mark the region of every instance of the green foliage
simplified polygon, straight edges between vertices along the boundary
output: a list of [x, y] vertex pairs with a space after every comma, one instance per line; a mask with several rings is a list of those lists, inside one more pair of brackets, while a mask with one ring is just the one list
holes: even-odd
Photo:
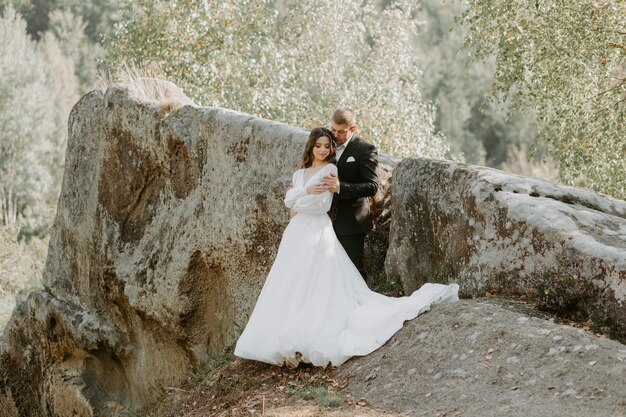
[[80, 0], [56, 0], [56, 4], [60, 11], [69, 12], [78, 17], [85, 23], [84, 32], [91, 44], [91, 45], [100, 44], [102, 36], [106, 36], [113, 33], [114, 25], [119, 19], [119, 4], [118, 0], [92, 0], [88, 1]]
[[536, 137], [533, 127], [533, 120], [515, 111], [508, 117], [499, 107], [503, 107], [486, 101], [493, 78], [494, 65], [492, 61], [482, 62], [469, 62], [461, 52], [461, 48], [468, 29], [455, 24], [454, 17], [463, 10], [462, 5], [451, 1], [433, 0], [422, 0], [418, 18], [423, 23], [417, 45], [424, 72], [421, 82], [424, 97], [435, 102], [437, 106], [435, 125], [451, 142], [451, 153], [454, 157], [470, 163], [498, 167], [508, 158], [508, 150], [512, 147], [526, 146], [531, 148], [535, 141]]
[[626, 66], [624, 60], [626, 52], [626, 15], [623, 1], [613, 0], [590, 1], [582, 0], [500, 0], [493, 2], [468, 0], [466, 9], [458, 19], [469, 29], [464, 45], [475, 59], [484, 59], [495, 55], [496, 65], [493, 98], [498, 101], [509, 99], [518, 107], [537, 118], [539, 131], [560, 166], [561, 179], [565, 182], [584, 186], [608, 193], [620, 198], [626, 198]]
[[84, 32], [92, 44], [98, 44], [103, 36], [112, 33], [114, 25], [119, 19], [118, 9], [119, 5], [117, 0], [91, 0], [87, 1], [79, 0], [0, 0], [0, 15], [10, 4], [22, 16], [27, 23], [27, 31], [34, 40], [39, 40], [41, 36], [49, 30], [52, 15], [55, 11], [70, 12], [75, 16], [80, 17], [85, 24]]
[[509, 161], [511, 150], [521, 147], [531, 148], [535, 150], [535, 160], [543, 155], [543, 145], [537, 142], [536, 132], [533, 121], [519, 112], [512, 110], [508, 112], [501, 104], [489, 102], [487, 98], [488, 91], [486, 89], [479, 99], [474, 101], [467, 124], [467, 128], [475, 137], [479, 139], [485, 150], [485, 165], [500, 168]]
[[42, 44], [41, 51], [26, 33], [26, 24], [16, 13], [12, 7], [8, 7], [0, 21], [0, 224], [14, 224], [29, 217], [28, 225], [31, 235], [44, 230], [50, 223], [51, 205], [55, 203], [60, 189], [63, 156], [66, 137], [66, 127], [70, 104], [66, 100], [73, 99], [65, 95], [62, 89], [63, 84], [51, 63], [45, 57], [56, 55], [46, 48], [55, 48], [53, 43]]
[[23, 17], [27, 25], [27, 33], [35, 40], [39, 40], [42, 34], [48, 30], [50, 12], [55, 8], [55, 1], [47, 0], [0, 0], [0, 13], [4, 13], [4, 9], [9, 6], [11, 6], [16, 10], [19, 15]]
[[288, 1], [278, 10], [268, 1], [231, 0], [222, 2], [209, 2], [197, 0], [140, 0], [125, 2], [120, 23], [113, 38], [107, 41], [113, 69], [127, 61], [145, 67], [156, 67], [167, 77], [182, 87], [188, 95], [201, 104], [226, 107], [295, 125], [307, 126], [328, 125], [331, 112], [338, 106], [346, 105], [356, 108], [362, 135], [380, 147], [381, 151], [401, 156], [412, 155], [442, 157], [449, 148], [442, 136], [433, 134], [433, 108], [423, 101], [417, 82], [418, 71], [411, 47], [417, 28], [409, 1], [393, 1], [381, 10], [369, 3], [354, 0], [338, 3], [330, 0]]
[[51, 35], [55, 37], [65, 58], [71, 59], [74, 66], [74, 71], [79, 83], [78, 90], [82, 93], [92, 90], [97, 82], [99, 68], [105, 57], [105, 52], [101, 44], [102, 37], [110, 35], [118, 18], [118, 0], [91, 0], [87, 2], [76, 0], [0, 0], [0, 15], [7, 6], [11, 5], [26, 22], [28, 34], [36, 41], [40, 41]]
[[81, 17], [73, 14], [69, 9], [63, 10], [54, 10], [50, 15], [49, 30], [46, 34], [54, 36], [59, 44], [63, 56], [72, 60], [74, 73], [79, 82], [79, 86], [80, 91], [85, 92], [93, 89], [98, 77], [98, 72], [97, 59], [104, 59], [104, 49], [99, 45], [91, 42], [87, 37], [85, 32], [86, 26]]

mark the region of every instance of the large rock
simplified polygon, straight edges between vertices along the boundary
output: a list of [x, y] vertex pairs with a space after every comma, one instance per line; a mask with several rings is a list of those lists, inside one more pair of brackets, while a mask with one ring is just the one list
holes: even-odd
[[[110, 415], [142, 406], [158, 392], [157, 387], [176, 383], [189, 374], [190, 368], [230, 344], [246, 322], [274, 258], [289, 213], [282, 202], [307, 137], [308, 131], [222, 109], [185, 106], [169, 114], [166, 108], [129, 98], [128, 90], [119, 85], [110, 87], [104, 95], [97, 91], [84, 96], [71, 112], [64, 179], [44, 274], [44, 291], [34, 293], [17, 307], [4, 333], [0, 350], [0, 416], [77, 416]], [[369, 267], [382, 271], [384, 250]], [[387, 185], [392, 167], [381, 164], [381, 175]], [[382, 187], [376, 208], [381, 212], [387, 190]], [[385, 228], [380, 227], [381, 240], [386, 241]]]
[[[0, 341], [0, 417], [121, 415], [121, 409], [136, 409], [153, 399], [159, 388], [175, 384], [188, 375], [191, 368], [231, 343], [245, 323], [272, 263], [288, 214], [282, 201], [307, 136], [306, 130], [222, 109], [185, 106], [175, 111], [131, 98], [123, 85], [85, 95], [71, 113], [64, 180], [44, 274], [44, 291], [36, 292], [17, 306]], [[589, 304], [573, 305], [572, 311], [601, 313], [601, 303], [605, 301], [607, 318], [623, 325], [623, 246], [607, 244], [624, 238], [624, 203], [581, 191], [570, 191], [525, 178], [508, 176], [495, 171], [424, 160], [404, 162], [396, 173], [393, 161], [381, 155], [380, 177], [383, 185], [373, 205], [377, 230], [368, 237], [367, 260], [371, 277], [384, 281], [382, 270], [391, 218], [392, 245], [386, 265], [391, 281], [402, 281], [407, 292], [426, 281], [459, 281], [466, 295], [494, 289], [515, 293], [559, 294], [561, 300], [573, 300], [571, 294], [588, 297]], [[576, 259], [576, 286], [568, 286], [559, 265], [569, 265]], [[392, 170], [395, 202], [389, 209], [389, 193]], [[587, 235], [565, 226], [584, 223]], [[567, 258], [584, 250], [594, 249], [588, 257]], [[547, 228], [558, 221], [563, 225], [550, 233]], [[564, 230], [570, 230], [571, 239], [561, 238]], [[543, 205], [526, 206], [533, 201], [546, 201]], [[530, 224], [525, 218], [537, 216]]]
[[580, 329], [536, 317], [530, 317], [515, 304], [494, 305], [492, 301], [464, 301], [440, 306], [408, 323], [384, 346], [366, 357], [352, 359], [339, 369], [336, 376], [347, 379], [348, 385], [343, 393], [352, 395], [356, 399], [364, 397], [374, 406], [415, 416], [544, 417], [626, 417], [626, 346], [613, 340], [603, 339]]
[[537, 301], [565, 316], [581, 320], [592, 319], [595, 326], [612, 332], [615, 336], [626, 340], [626, 202], [590, 191], [555, 185], [546, 181], [524, 177], [487, 168], [422, 158], [403, 160], [394, 171], [391, 209], [392, 216], [386, 266], [388, 277], [402, 282], [406, 292], [411, 291], [426, 282], [458, 282], [464, 296], [483, 295], [486, 291], [508, 295], [520, 295]]

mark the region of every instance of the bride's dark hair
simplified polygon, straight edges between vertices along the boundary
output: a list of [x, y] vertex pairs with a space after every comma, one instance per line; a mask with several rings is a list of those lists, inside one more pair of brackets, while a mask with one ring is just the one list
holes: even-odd
[[326, 159], [327, 162], [332, 163], [336, 163], [335, 152], [335, 137], [329, 129], [322, 127], [313, 128], [310, 133], [303, 152], [300, 163], [300, 168], [307, 168], [311, 166], [313, 162], [313, 149], [318, 139], [322, 137], [328, 137], [330, 141], [330, 152]]

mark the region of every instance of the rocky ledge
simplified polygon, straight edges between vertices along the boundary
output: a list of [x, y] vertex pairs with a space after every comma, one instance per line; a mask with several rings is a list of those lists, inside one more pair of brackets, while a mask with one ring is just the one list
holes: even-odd
[[429, 281], [459, 282], [463, 296], [481, 296], [487, 293], [521, 297], [540, 304], [562, 316], [579, 321], [591, 320], [593, 327], [626, 341], [626, 202], [591, 191], [558, 185], [542, 180], [524, 177], [488, 168], [426, 159], [407, 159], [398, 164], [393, 174], [390, 237], [386, 263], [387, 276], [402, 282], [404, 288], [410, 291]]
[[[113, 415], [115, 410], [140, 408], [154, 399], [159, 387], [175, 385], [206, 359], [230, 344], [244, 325], [272, 262], [289, 215], [282, 202], [308, 131], [224, 109], [185, 105], [178, 109], [134, 99], [125, 86], [113, 85], [105, 92], [87, 93], [72, 110], [63, 184], [44, 273], [44, 290], [33, 293], [16, 307], [0, 341], [0, 417]], [[547, 305], [562, 303], [569, 314], [591, 319], [615, 332], [625, 328], [625, 203], [592, 192], [561, 187], [480, 167], [425, 159], [405, 160], [394, 170], [394, 162], [381, 155], [381, 190], [373, 205], [376, 227], [368, 242], [367, 257], [371, 275], [384, 280], [383, 259], [390, 280], [400, 282], [407, 293], [424, 282], [459, 282], [462, 294], [503, 293], [535, 298]], [[538, 397], [557, 407], [556, 392], [573, 411], [578, 397], [604, 401], [611, 412], [624, 403], [617, 390], [623, 386], [623, 345], [580, 332], [538, 322], [522, 315], [508, 316], [491, 306], [464, 302], [436, 309], [414, 321], [379, 352], [351, 362], [340, 370], [365, 384], [360, 388], [373, 398], [393, 398], [417, 412], [437, 398], [449, 398], [450, 409], [489, 395], [500, 412], [534, 402], [527, 393], [542, 392]]]
[[461, 300], [461, 302], [440, 306], [408, 323], [385, 346], [366, 357], [353, 359], [338, 370], [337, 376], [349, 380], [346, 392], [356, 398], [364, 397], [374, 406], [415, 416], [540, 417], [544, 416], [575, 417], [626, 417], [626, 346], [615, 341], [598, 337], [583, 330], [519, 312], [514, 303], [508, 308], [486, 301]]

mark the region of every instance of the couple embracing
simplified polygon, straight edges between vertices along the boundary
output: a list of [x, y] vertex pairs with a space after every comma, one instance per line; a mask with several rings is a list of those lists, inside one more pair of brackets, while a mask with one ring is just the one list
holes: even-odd
[[291, 209], [292, 217], [283, 234], [277, 255], [247, 325], [237, 342], [235, 356], [279, 365], [284, 364], [294, 366], [301, 362], [322, 366], [338, 366], [353, 356], [365, 355], [381, 347], [408, 320], [429, 309], [434, 304], [458, 300], [458, 285], [426, 284], [409, 296], [397, 298], [387, 297], [369, 290], [364, 280], [363, 258], [365, 236], [372, 228], [368, 198], [376, 193], [378, 186], [376, 171], [378, 161], [375, 147], [355, 135], [357, 128], [355, 114], [351, 109], [341, 108], [333, 112], [330, 129], [319, 127], [311, 131], [301, 158], [300, 169], [294, 173], [291, 186], [285, 195], [285, 205]]

